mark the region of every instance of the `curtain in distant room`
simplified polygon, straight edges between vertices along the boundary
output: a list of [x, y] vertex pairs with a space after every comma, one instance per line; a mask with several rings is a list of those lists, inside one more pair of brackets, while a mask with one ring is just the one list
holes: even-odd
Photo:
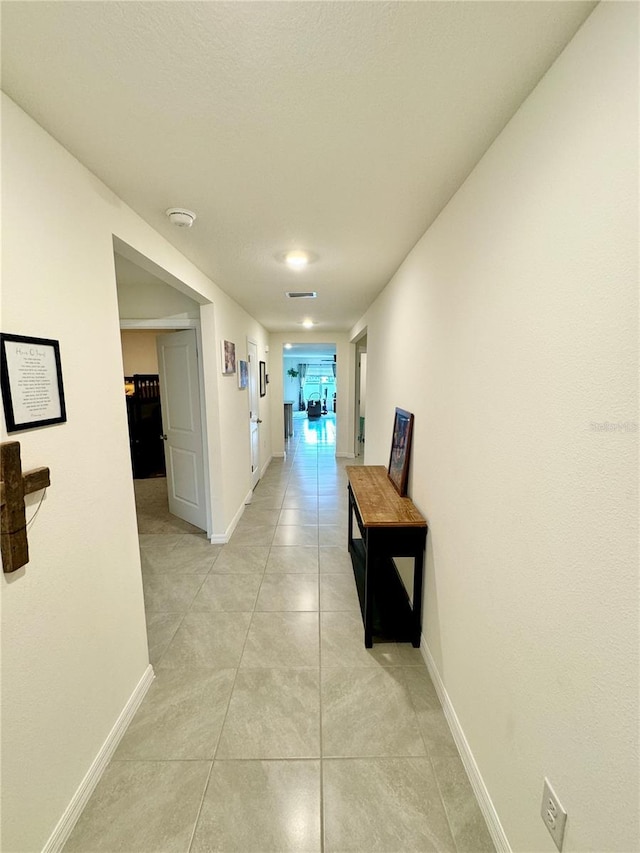
[[304, 394], [304, 389], [307, 366], [306, 364], [298, 363], [299, 380], [300, 384], [299, 397], [299, 410], [302, 411], [305, 409]]

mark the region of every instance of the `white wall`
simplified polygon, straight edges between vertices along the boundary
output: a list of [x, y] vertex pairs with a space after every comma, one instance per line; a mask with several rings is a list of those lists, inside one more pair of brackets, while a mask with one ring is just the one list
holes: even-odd
[[[368, 326], [367, 464], [387, 464], [394, 406], [414, 411], [416, 417], [409, 493], [430, 523], [424, 614], [424, 636], [514, 851], [556, 851], [539, 815], [544, 775], [549, 777], [569, 815], [563, 851], [630, 851], [638, 849], [638, 608], [637, 513], [638, 53], [636, 4], [603, 3], [597, 8], [357, 326]], [[632, 424], [609, 432], [591, 426], [607, 422]]]
[[143, 330], [121, 330], [121, 341], [124, 375], [129, 376], [135, 374], [158, 374], [156, 339], [157, 331]]
[[[14, 853], [41, 851], [148, 666], [143, 600], [122, 378], [123, 371], [114, 270], [113, 237], [134, 248], [185, 287], [183, 291], [204, 303], [201, 311], [210, 468], [212, 473], [214, 514], [221, 529], [232, 515], [243, 485], [224, 490], [229, 466], [249, 483], [250, 467], [247, 424], [247, 447], [234, 447], [241, 420], [236, 402], [247, 394], [223, 385], [215, 327], [239, 342], [249, 333], [264, 339], [267, 332], [10, 101], [2, 95], [2, 189], [4, 209], [13, 213], [2, 218], [2, 331], [59, 339], [68, 416], [66, 424], [12, 434], [21, 442], [23, 469], [49, 465], [52, 484], [29, 534], [30, 564], [0, 582], [2, 614], [2, 776], [2, 849]], [[40, 495], [27, 499], [30, 516]], [[270, 441], [267, 409], [264, 441]]]
[[[219, 393], [218, 404], [221, 440], [224, 451], [221, 459], [220, 476], [225, 488], [225, 497], [222, 520], [219, 531], [222, 535], [226, 532], [251, 491], [250, 470], [250, 461], [248, 467], [246, 460], [250, 459], [249, 408], [249, 391], [238, 389], [238, 374], [222, 375], [221, 348], [218, 344], [216, 352]], [[253, 339], [257, 343], [258, 360], [266, 361], [267, 333], [258, 323], [238, 313], [236, 304], [228, 299], [218, 300], [216, 326], [218, 339], [232, 341], [236, 346], [236, 360], [247, 360], [247, 338]], [[264, 468], [271, 458], [271, 433], [268, 404], [268, 397], [259, 398], [259, 417], [263, 422], [260, 426], [260, 469]]]
[[[170, 317], [199, 319], [199, 304], [163, 281], [142, 281], [126, 284], [118, 283], [117, 288], [120, 317], [128, 319], [166, 318]], [[154, 305], [153, 313], [149, 312], [149, 305]]]

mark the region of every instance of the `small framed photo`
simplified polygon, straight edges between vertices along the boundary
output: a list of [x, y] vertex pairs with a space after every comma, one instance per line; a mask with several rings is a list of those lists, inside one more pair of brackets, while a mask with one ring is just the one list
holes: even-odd
[[259, 365], [259, 389], [260, 397], [264, 397], [266, 394], [266, 386], [267, 382], [266, 369], [266, 362], [260, 360]]
[[0, 333], [0, 379], [7, 432], [12, 432], [67, 422], [59, 345], [56, 340]]
[[247, 388], [248, 384], [248, 362], [243, 360], [238, 360], [238, 386], [241, 390]]
[[395, 411], [390, 458], [388, 470], [388, 476], [400, 496], [405, 496], [407, 484], [411, 446], [414, 415], [397, 407]]
[[223, 339], [222, 344], [222, 373], [225, 375], [231, 375], [236, 373], [236, 358], [235, 343]]

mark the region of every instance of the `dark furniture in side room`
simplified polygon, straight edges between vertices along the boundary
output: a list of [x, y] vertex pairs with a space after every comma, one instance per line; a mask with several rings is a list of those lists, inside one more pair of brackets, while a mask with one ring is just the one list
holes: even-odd
[[[411, 642], [417, 649], [420, 645], [424, 554], [428, 529], [426, 521], [409, 498], [400, 496], [388, 478], [387, 470], [382, 466], [347, 466], [349, 502], [348, 547], [351, 556], [363, 620], [365, 647], [372, 648], [374, 635], [389, 639]], [[410, 601], [393, 559], [395, 557], [411, 557], [414, 563], [412, 601]], [[354, 536], [354, 517], [362, 538]]]
[[166, 476], [160, 395], [158, 374], [137, 374], [131, 377], [125, 377], [125, 386], [133, 478], [138, 479]]

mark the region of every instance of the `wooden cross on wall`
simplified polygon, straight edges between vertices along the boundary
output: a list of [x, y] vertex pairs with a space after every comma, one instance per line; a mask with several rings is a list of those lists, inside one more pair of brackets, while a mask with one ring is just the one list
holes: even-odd
[[1, 550], [4, 573], [12, 573], [29, 562], [26, 515], [24, 496], [43, 489], [50, 485], [50, 472], [48, 467], [38, 468], [22, 473], [19, 441], [0, 443], [0, 514]]

